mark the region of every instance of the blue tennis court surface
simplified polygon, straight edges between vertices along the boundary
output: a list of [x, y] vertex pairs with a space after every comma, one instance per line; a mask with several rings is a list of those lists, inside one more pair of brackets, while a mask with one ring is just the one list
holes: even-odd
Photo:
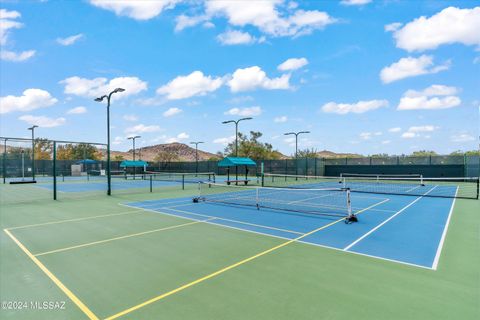
[[[288, 239], [295, 239], [318, 228], [325, 227], [324, 229], [302, 238], [298, 242], [325, 247], [350, 253], [359, 254], [430, 269], [436, 269], [440, 255], [454, 200], [450, 198], [438, 198], [392, 195], [383, 195], [351, 192], [352, 211], [358, 214], [358, 223], [345, 224], [342, 218], [304, 213], [268, 209], [207, 202], [194, 203], [191, 198], [162, 199], [128, 203], [124, 205], [184, 218], [260, 234]], [[279, 200], [288, 198], [290, 190], [283, 190], [279, 195]], [[242, 197], [255, 196], [243, 193]], [[295, 205], [302, 200], [295, 200]]]

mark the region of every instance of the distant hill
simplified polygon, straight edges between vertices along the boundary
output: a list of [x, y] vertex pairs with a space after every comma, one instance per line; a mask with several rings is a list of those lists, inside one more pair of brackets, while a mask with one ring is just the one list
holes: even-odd
[[[168, 144], [160, 144], [136, 149], [136, 159], [139, 159], [139, 155], [142, 160], [153, 161], [158, 156], [167, 161], [195, 161], [195, 149], [183, 143], [170, 143]], [[112, 158], [119, 156], [126, 160], [133, 160], [132, 149], [126, 152], [114, 151], [111, 152]], [[198, 155], [199, 161], [203, 161], [218, 157], [217, 155], [198, 149]]]
[[325, 150], [321, 151], [316, 153], [319, 158], [359, 158], [363, 157], [363, 156], [359, 154], [349, 153], [336, 153], [331, 151]]

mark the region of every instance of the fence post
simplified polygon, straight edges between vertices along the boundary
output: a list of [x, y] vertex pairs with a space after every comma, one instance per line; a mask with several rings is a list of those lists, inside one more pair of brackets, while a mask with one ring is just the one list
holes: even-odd
[[53, 144], [53, 163], [52, 167], [53, 175], [53, 199], [56, 200], [57, 198], [57, 187], [56, 166], [57, 162], [56, 155], [56, 141], [54, 141]]

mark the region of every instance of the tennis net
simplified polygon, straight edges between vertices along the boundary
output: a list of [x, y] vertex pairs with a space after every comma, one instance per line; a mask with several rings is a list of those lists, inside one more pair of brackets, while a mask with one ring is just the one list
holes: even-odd
[[273, 188], [246, 186], [240, 186], [206, 183], [199, 183], [199, 193], [197, 197], [192, 200], [195, 202], [209, 202], [232, 205], [254, 207], [258, 209], [264, 208], [279, 211], [318, 215], [345, 218], [346, 223], [358, 221], [355, 215], [352, 211], [350, 193], [349, 189], [339, 188], [307, 189], [281, 188]]
[[354, 192], [382, 194], [435, 197], [454, 198], [479, 199], [479, 178], [475, 177], [471, 178], [467, 177], [451, 178], [427, 178], [422, 176], [416, 177], [380, 177], [380, 175], [351, 177], [331, 177], [309, 176], [270, 174], [264, 174], [262, 181], [262, 185], [267, 187], [308, 188], [326, 188], [340, 185], [343, 188], [347, 188]]
[[211, 172], [191, 173], [164, 172], [158, 171], [145, 171], [143, 174], [145, 180], [151, 179], [154, 181], [168, 181], [186, 183], [211, 182], [215, 182], [215, 173]]

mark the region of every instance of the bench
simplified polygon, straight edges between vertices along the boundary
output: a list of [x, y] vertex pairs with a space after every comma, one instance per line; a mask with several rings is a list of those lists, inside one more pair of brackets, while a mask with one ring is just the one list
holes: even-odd
[[238, 180], [230, 180], [226, 181], [227, 185], [230, 185], [232, 183], [236, 183], [236, 184], [240, 183], [244, 183], [246, 186], [250, 180], [244, 179], [240, 179]]

